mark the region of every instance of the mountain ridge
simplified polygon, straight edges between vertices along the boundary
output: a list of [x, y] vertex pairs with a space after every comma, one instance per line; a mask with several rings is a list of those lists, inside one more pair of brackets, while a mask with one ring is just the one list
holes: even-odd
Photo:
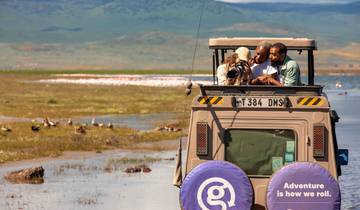
[[[324, 65], [335, 65], [331, 56], [337, 55], [339, 63], [358, 62], [357, 58], [346, 53], [333, 54], [331, 50], [351, 49], [355, 51], [359, 48], [360, 26], [360, 12], [353, 11], [348, 13], [343, 12], [358, 7], [360, 3], [356, 2], [334, 6], [333, 4], [321, 5], [259, 3], [232, 4], [207, 0], [155, 0], [151, 1], [143, 0], [134, 1], [122, 0], [61, 0], [56, 1], [46, 0], [3, 0], [0, 7], [0, 68], [16, 68], [32, 66], [36, 68], [60, 68], [68, 66], [84, 65], [105, 66], [125, 68], [189, 68], [188, 63], [183, 65], [182, 61], [190, 59], [194, 49], [196, 34], [201, 8], [205, 2], [204, 13], [200, 30], [200, 43], [196, 68], [209, 68], [211, 55], [207, 46], [207, 40], [211, 37], [259, 36], [264, 37], [304, 37], [316, 39], [320, 49], [324, 49], [327, 53], [320, 57], [319, 64]], [[264, 12], [277, 5], [276, 10], [270, 12]]]

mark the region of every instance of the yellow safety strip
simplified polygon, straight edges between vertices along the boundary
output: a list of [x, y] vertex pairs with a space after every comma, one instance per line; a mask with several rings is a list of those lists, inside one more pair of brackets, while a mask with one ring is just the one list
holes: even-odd
[[324, 104], [324, 100], [319, 97], [302, 97], [297, 100], [297, 105], [306, 106], [322, 106]]
[[201, 104], [206, 104], [210, 105], [211, 104], [216, 105], [223, 104], [224, 98], [222, 97], [214, 96], [210, 97], [206, 96], [202, 96], [198, 98], [198, 102]]

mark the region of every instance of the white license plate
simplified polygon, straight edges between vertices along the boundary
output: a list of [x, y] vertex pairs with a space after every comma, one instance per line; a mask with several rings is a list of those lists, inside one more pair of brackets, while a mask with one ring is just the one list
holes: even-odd
[[285, 98], [279, 98], [281, 97], [274, 98], [270, 98], [248, 97], [236, 97], [236, 103], [237, 107], [267, 107], [271, 108], [284, 107], [285, 105]]

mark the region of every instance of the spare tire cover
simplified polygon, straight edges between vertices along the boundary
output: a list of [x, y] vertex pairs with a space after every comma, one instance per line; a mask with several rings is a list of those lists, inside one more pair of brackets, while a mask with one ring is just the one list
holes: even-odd
[[180, 190], [180, 196], [182, 208], [185, 210], [231, 210], [248, 210], [251, 208], [253, 200], [253, 190], [248, 177], [239, 167], [231, 163], [224, 161], [208, 161], [201, 164], [194, 168], [185, 178]]
[[338, 183], [326, 169], [315, 163], [303, 162], [298, 162], [285, 166], [274, 174], [269, 183], [267, 190], [267, 206], [269, 210], [289, 210], [287, 209], [296, 210], [335, 210], [340, 209], [341, 200], [340, 189]]

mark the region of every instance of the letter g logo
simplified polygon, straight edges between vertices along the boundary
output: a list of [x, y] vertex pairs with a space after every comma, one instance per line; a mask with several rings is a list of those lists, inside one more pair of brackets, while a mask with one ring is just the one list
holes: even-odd
[[[235, 192], [233, 186], [226, 180], [222, 178], [218, 177], [211, 177], [213, 178], [206, 179], [200, 186], [197, 192], [197, 200], [199, 205], [202, 210], [210, 210], [204, 203], [203, 199], [203, 195], [205, 188], [207, 188], [206, 195], [206, 203], [210, 206], [221, 206], [221, 210], [227, 210], [228, 206], [230, 208], [235, 206]], [[224, 197], [227, 198], [228, 196], [225, 196], [226, 192], [226, 189], [229, 193], [230, 197], [229, 198], [229, 200], [223, 201]]]

